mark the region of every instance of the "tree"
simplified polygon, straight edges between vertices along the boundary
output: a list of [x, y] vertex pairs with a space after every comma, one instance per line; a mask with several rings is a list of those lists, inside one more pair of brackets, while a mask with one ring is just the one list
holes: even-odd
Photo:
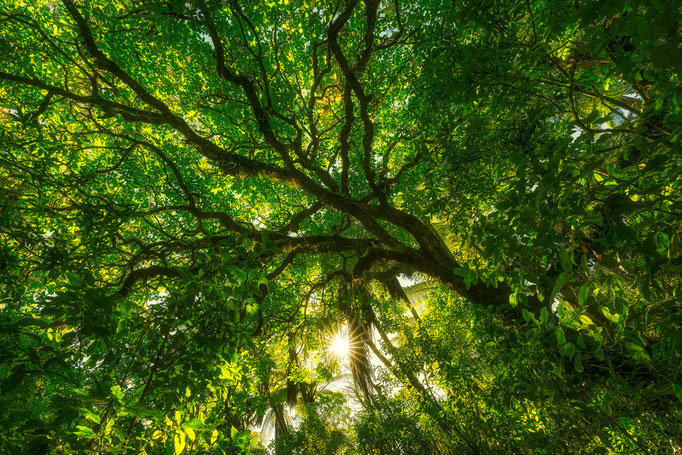
[[[680, 6], [670, 2], [579, 2], [565, 5], [531, 1], [484, 5], [468, 2], [351, 0], [322, 5], [306, 1], [29, 2], [13, 1], [0, 7], [0, 74], [2, 193], [2, 368], [3, 447], [30, 452], [245, 452], [257, 450], [253, 428], [267, 412], [273, 415], [279, 449], [306, 453], [332, 433], [339, 444], [326, 446], [330, 453], [358, 441], [358, 451], [369, 451], [383, 408], [411, 433], [387, 432], [378, 447], [427, 447], [435, 453], [668, 451], [681, 447], [680, 228]], [[332, 380], [341, 366], [324, 354], [330, 330], [341, 325], [352, 335], [349, 369], [364, 410], [349, 427], [318, 414], [319, 386]], [[300, 399], [304, 425], [294, 429], [286, 406]]]

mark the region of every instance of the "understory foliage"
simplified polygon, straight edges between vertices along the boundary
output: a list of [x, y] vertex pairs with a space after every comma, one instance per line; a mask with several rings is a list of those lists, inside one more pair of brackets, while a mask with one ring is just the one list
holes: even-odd
[[[251, 0], [3, 0], [0, 11], [0, 453], [261, 454], [668, 454], [682, 451], [682, 86], [682, 3], [663, 0], [488, 1], [434, 0]], [[348, 354], [329, 347], [349, 339]]]

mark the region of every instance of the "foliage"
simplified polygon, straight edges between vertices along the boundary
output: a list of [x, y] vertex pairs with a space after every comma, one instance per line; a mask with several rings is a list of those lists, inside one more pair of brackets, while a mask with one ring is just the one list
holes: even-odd
[[386, 453], [399, 454], [410, 454], [414, 453], [425, 454], [438, 453], [433, 436], [420, 425], [419, 416], [414, 414], [414, 409], [410, 409], [409, 401], [398, 398], [387, 398], [383, 396], [378, 396], [373, 400], [372, 405], [359, 414], [355, 427], [357, 432], [358, 442], [358, 452], [364, 454], [382, 454]]
[[[675, 453], [682, 449], [682, 280], [682, 168], [681, 5], [663, 0], [546, 2], [542, 1], [345, 0], [171, 1], [8, 0], [0, 10], [0, 451], [24, 453]], [[336, 332], [351, 337], [347, 358], [328, 351]]]
[[334, 455], [342, 453], [348, 448], [349, 444], [348, 430], [349, 412], [345, 405], [346, 400], [342, 393], [333, 393], [329, 394], [320, 394], [315, 402], [300, 403], [297, 411], [301, 418], [300, 424], [275, 446], [275, 454], [292, 454], [311, 455], [315, 454]]

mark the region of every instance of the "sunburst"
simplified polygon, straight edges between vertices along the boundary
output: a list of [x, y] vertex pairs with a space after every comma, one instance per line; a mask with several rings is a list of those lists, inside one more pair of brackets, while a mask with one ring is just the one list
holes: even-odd
[[351, 343], [348, 335], [347, 330], [340, 329], [334, 336], [331, 341], [329, 345], [329, 350], [331, 354], [340, 359], [346, 359], [349, 355], [351, 347]]

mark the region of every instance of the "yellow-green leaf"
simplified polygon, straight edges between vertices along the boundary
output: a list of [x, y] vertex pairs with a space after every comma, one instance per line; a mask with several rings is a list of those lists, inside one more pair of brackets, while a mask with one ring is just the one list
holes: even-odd
[[174, 443], [175, 455], [178, 455], [182, 453], [186, 445], [185, 437], [185, 433], [180, 431], [177, 431], [174, 436]]

